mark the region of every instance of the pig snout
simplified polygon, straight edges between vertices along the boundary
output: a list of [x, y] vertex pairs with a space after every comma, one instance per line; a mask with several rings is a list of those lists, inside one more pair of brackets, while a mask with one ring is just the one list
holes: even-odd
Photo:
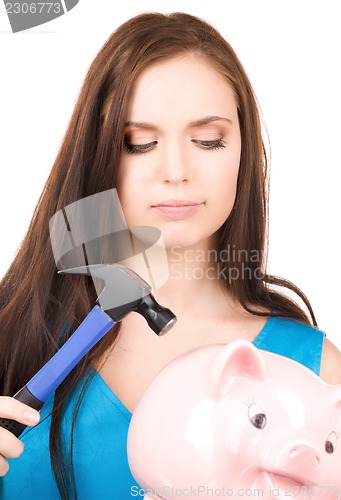
[[302, 444], [298, 444], [293, 446], [288, 450], [285, 462], [285, 468], [289, 470], [296, 471], [297, 473], [314, 477], [320, 473], [321, 465], [321, 459], [318, 453], [314, 448], [307, 445]]
[[289, 442], [276, 457], [272, 457], [268, 471], [279, 475], [290, 480], [296, 481], [303, 485], [318, 485], [322, 474], [322, 460], [320, 455], [313, 445], [300, 442]]

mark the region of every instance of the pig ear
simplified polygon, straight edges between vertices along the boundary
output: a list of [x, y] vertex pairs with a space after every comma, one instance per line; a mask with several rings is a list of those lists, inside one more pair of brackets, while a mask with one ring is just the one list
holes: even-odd
[[335, 406], [341, 411], [341, 385], [339, 384], [337, 385], [332, 385], [330, 386], [332, 395], [332, 401]]
[[214, 358], [211, 363], [208, 370], [207, 379], [209, 396], [214, 399], [220, 399], [223, 395], [234, 378], [247, 378], [253, 380], [268, 380], [269, 376], [265, 364], [264, 360], [261, 354], [255, 346], [249, 342], [242, 340], [236, 340], [224, 346]]

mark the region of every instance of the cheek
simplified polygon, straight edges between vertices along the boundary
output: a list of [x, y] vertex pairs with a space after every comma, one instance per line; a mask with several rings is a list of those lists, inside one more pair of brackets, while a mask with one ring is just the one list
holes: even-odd
[[227, 218], [231, 211], [235, 201], [236, 196], [239, 167], [239, 161], [237, 158], [236, 161], [228, 164], [224, 163], [220, 165], [216, 165], [215, 168], [212, 168], [208, 177], [208, 183], [211, 187], [210, 192], [210, 198], [208, 201], [214, 202], [217, 212], [223, 217]]
[[142, 169], [132, 167], [129, 163], [129, 161], [122, 161], [119, 169], [119, 173], [117, 181], [117, 190], [121, 201], [133, 199], [138, 194], [141, 189], [143, 185]]
[[129, 225], [129, 221], [132, 214], [131, 213], [134, 206], [133, 200], [136, 200], [137, 195], [135, 187], [134, 189], [134, 184], [130, 182], [129, 176], [124, 174], [120, 174], [118, 178], [117, 185], [117, 189], [118, 195], [120, 202], [127, 224]]
[[148, 171], [141, 165], [132, 165], [128, 162], [122, 162], [120, 168], [116, 186], [118, 195], [125, 218], [128, 225], [136, 225], [143, 224], [146, 216], [145, 210], [148, 205], [148, 195], [150, 192], [148, 186], [151, 186], [151, 181], [148, 177]]
[[122, 160], [119, 169], [117, 184], [118, 192], [133, 193], [144, 191], [148, 185], [153, 181], [153, 176], [155, 176], [155, 166], [148, 153], [147, 154], [126, 157]]

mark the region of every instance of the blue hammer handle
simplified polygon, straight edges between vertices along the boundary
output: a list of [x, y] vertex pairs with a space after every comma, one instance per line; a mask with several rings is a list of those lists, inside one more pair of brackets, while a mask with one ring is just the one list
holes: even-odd
[[[58, 351], [33, 377], [24, 387], [17, 392], [14, 398], [32, 407], [39, 411], [50, 396], [58, 387], [76, 365], [90, 350], [115, 324], [111, 317], [104, 312], [97, 304], [90, 312], [72, 335]], [[0, 426], [9, 430], [18, 437], [26, 427], [26, 425], [10, 419], [0, 418]]]

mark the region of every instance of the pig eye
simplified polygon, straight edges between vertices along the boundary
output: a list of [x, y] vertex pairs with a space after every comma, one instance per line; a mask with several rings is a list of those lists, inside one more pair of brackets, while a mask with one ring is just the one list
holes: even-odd
[[263, 409], [256, 403], [252, 403], [248, 408], [248, 416], [250, 421], [255, 428], [259, 429], [263, 429], [265, 426], [267, 422], [266, 416]]
[[335, 453], [334, 452], [336, 448], [337, 438], [337, 437], [336, 433], [334, 431], [330, 433], [325, 443], [325, 451], [329, 454]]

